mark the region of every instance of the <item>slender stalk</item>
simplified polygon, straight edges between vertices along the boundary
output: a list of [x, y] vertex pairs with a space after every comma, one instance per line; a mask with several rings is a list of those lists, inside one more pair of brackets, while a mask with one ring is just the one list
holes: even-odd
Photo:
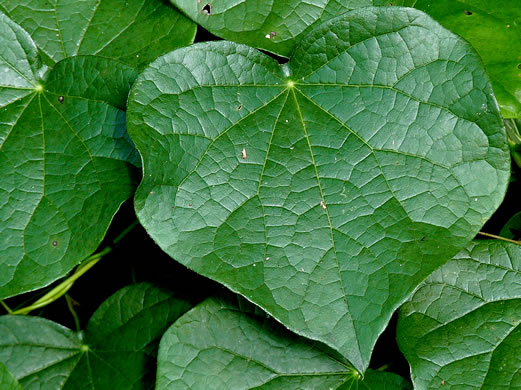
[[0, 304], [4, 307], [6, 311], [10, 314], [12, 313], [12, 309], [10, 309], [10, 307], [2, 300], [0, 300]]
[[518, 241], [507, 238], [492, 234], [484, 232], [479, 232], [480, 235], [504, 241], [512, 243], [519, 245], [521, 245], [521, 241]]
[[65, 297], [69, 311], [70, 311], [73, 317], [75, 324], [76, 331], [78, 332], [81, 330], [80, 323], [78, 316], [73, 306], [72, 298], [67, 294], [66, 293]]
[[[101, 251], [88, 257], [77, 267], [74, 273], [36, 301], [32, 304], [28, 306], [15, 310], [8, 309], [6, 304], [2, 302], [3, 305], [9, 313], [14, 315], [21, 314], [27, 314], [34, 310], [45, 306], [55, 301], [67, 293], [68, 290], [73, 286], [74, 282], [89, 270], [101, 260], [101, 258], [113, 251], [113, 246], [108, 246]], [[113, 240], [113, 245], [118, 244], [134, 227], [138, 225], [138, 221], [135, 221], [130, 225], [119, 235]]]

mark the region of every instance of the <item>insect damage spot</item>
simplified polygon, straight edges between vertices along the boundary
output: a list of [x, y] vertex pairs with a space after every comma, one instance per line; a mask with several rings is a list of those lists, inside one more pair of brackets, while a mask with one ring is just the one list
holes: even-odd
[[206, 4], [202, 7], [201, 12], [202, 14], [211, 15], [211, 4], [208, 3]]
[[463, 10], [464, 14], [469, 16], [473, 14], [472, 12], [468, 10], [464, 10], [464, 12]]
[[64, 96], [59, 96], [58, 99], [59, 103], [63, 104], [64, 102]]

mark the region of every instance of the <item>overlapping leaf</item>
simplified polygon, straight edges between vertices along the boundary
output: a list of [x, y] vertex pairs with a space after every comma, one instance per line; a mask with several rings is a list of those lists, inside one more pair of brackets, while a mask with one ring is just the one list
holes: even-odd
[[0, 5], [0, 9], [29, 33], [38, 47], [46, 63], [52, 64], [70, 56], [83, 55], [97, 55], [114, 59], [136, 68], [141, 68], [160, 55], [176, 48], [193, 42], [196, 30], [196, 25], [160, 0], [47, 0], [43, 1], [23, 0], [3, 0]]
[[399, 346], [409, 361], [415, 389], [513, 389], [521, 387], [521, 356], [519, 352], [521, 308], [521, 249], [518, 245], [493, 241], [476, 241], [431, 276], [422, 284], [401, 310], [397, 332]]
[[278, 1], [270, 0], [169, 0], [193, 20], [217, 36], [236, 42], [267, 50], [286, 57], [291, 54], [296, 44], [297, 38], [304, 35], [319, 24], [346, 12], [360, 7], [373, 6], [405, 5], [412, 0], [313, 0], [309, 1], [291, 0]]
[[160, 289], [145, 283], [128, 286], [119, 291], [105, 301], [91, 318], [84, 333], [76, 333], [53, 322], [39, 317], [5, 316], [0, 317], [0, 362], [5, 364], [26, 390], [85, 389], [148, 389], [154, 382], [154, 374], [155, 349], [159, 338], [171, 323], [191, 307], [188, 302], [175, 298], [171, 292]]
[[321, 26], [303, 40], [288, 64], [281, 67], [277, 62], [252, 48], [228, 42], [203, 43], [170, 53], [151, 64], [134, 84], [128, 110], [129, 132], [144, 158], [144, 179], [134, 199], [140, 221], [158, 244], [174, 259], [246, 296], [296, 333], [323, 342], [337, 350], [361, 371], [366, 370], [373, 346], [394, 311], [426, 276], [457, 253], [468, 243], [502, 200], [509, 176], [509, 157], [504, 128], [486, 75], [475, 52], [462, 40], [416, 10], [385, 7], [352, 11]]
[[[140, 165], [140, 159], [126, 132], [125, 109], [129, 89], [137, 74], [135, 69], [115, 60], [99, 56], [78, 56], [65, 58], [49, 68], [42, 64], [40, 54], [46, 54], [57, 61], [66, 55], [81, 53], [99, 53], [124, 60], [117, 52], [114, 46], [138, 21], [128, 19], [128, 28], [96, 22], [97, 17], [92, 16], [88, 31], [81, 31], [79, 22], [56, 32], [47, 24], [56, 16], [75, 7], [91, 5], [98, 16], [106, 2], [46, 2], [41, 4], [17, 2], [1, 2], [3, 6], [30, 28], [37, 41], [5, 15], [0, 13], [0, 249], [0, 299], [42, 287], [62, 276], [97, 248], [120, 204], [132, 195], [135, 186], [130, 164]], [[193, 33], [183, 37], [185, 24], [194, 25], [182, 18], [180, 36], [165, 45], [152, 46], [145, 58], [160, 49], [167, 50], [192, 41]], [[168, 12], [156, 15], [158, 24], [174, 29], [178, 13], [165, 6], [151, 6], [157, 12], [164, 7]], [[51, 48], [55, 32], [60, 36], [58, 47], [66, 48], [71, 34], [84, 33], [83, 44], [63, 52]], [[101, 37], [99, 43], [110, 38], [110, 52], [95, 49], [93, 34]], [[142, 53], [139, 48], [152, 37], [146, 34], [136, 40], [141, 46], [127, 45], [128, 53]], [[87, 15], [72, 13], [71, 20]]]
[[521, 8], [518, 0], [467, 0], [463, 1], [445, 0], [417, 0], [413, 6], [429, 14], [443, 25], [468, 40], [477, 50], [485, 63], [487, 71], [492, 80], [495, 94], [501, 107], [502, 113], [507, 118], [521, 118]]
[[0, 388], [3, 390], [20, 390], [22, 389], [18, 382], [17, 381], [2, 363], [0, 363]]
[[289, 332], [273, 320], [255, 316], [248, 307], [241, 307], [230, 298], [224, 299], [211, 298], [207, 300], [180, 318], [162, 337], [158, 359], [158, 367], [157, 390], [175, 389], [210, 390], [231, 389], [235, 390], [258, 389], [325, 389], [359, 389], [390, 390], [409, 389], [410, 385], [406, 380], [394, 374], [383, 372], [368, 371], [363, 381], [357, 372], [304, 339]]

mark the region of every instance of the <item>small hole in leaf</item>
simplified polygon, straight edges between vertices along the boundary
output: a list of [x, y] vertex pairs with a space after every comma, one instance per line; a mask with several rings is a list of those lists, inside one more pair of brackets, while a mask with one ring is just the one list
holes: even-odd
[[64, 96], [60, 96], [59, 95], [58, 100], [62, 105], [64, 101]]
[[469, 16], [473, 14], [472, 12], [468, 10], [464, 10], [464, 12], [463, 10], [464, 14]]
[[202, 7], [201, 12], [202, 14], [211, 15], [211, 4], [208, 3], [206, 4]]
[[53, 241], [52, 244], [55, 248], [58, 244], [58, 242], [57, 241]]

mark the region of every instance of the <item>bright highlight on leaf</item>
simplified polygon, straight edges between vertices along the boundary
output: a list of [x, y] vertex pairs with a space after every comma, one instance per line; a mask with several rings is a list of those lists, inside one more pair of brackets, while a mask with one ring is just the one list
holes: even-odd
[[394, 374], [369, 370], [363, 378], [350, 367], [331, 356], [306, 340], [295, 335], [285, 329], [273, 320], [256, 315], [250, 307], [231, 297], [224, 299], [210, 298], [181, 317], [162, 337], [159, 351], [158, 362], [157, 390], [212, 390], [231, 389], [236, 390], [259, 389], [279, 389], [320, 390], [339, 389], [394, 390], [411, 389], [410, 383]]
[[191, 307], [188, 302], [175, 298], [171, 292], [163, 290], [146, 283], [124, 287], [105, 301], [92, 316], [85, 331], [79, 334], [51, 321], [39, 317], [19, 316], [0, 316], [0, 362], [4, 363], [25, 389], [61, 389], [65, 390], [90, 389], [109, 389], [126, 390], [149, 389], [154, 382], [154, 359], [150, 354], [157, 346], [158, 339], [163, 334], [170, 324]]
[[[289, 63], [281, 67], [275, 60], [249, 47], [228, 42], [203, 43], [180, 49], [158, 59], [143, 72], [132, 89], [128, 110], [129, 132], [144, 159], [144, 179], [134, 200], [139, 219], [156, 242], [178, 262], [225, 285], [253, 301], [294, 332], [322, 342], [338, 351], [362, 372], [367, 368], [373, 346], [394, 311], [424, 278], [466, 246], [502, 200], [509, 177], [510, 161], [504, 129], [488, 79], [479, 58], [467, 43], [416, 10], [386, 7], [355, 10], [318, 27], [299, 43]], [[220, 12], [215, 2], [210, 18]]]
[[415, 389], [457, 389], [461, 388], [476, 389], [514, 389], [520, 386], [519, 374], [521, 367], [519, 348], [521, 337], [521, 247], [514, 244], [488, 240], [474, 242], [422, 283], [411, 298], [401, 309], [398, 325], [397, 336], [400, 347], [410, 364]]

